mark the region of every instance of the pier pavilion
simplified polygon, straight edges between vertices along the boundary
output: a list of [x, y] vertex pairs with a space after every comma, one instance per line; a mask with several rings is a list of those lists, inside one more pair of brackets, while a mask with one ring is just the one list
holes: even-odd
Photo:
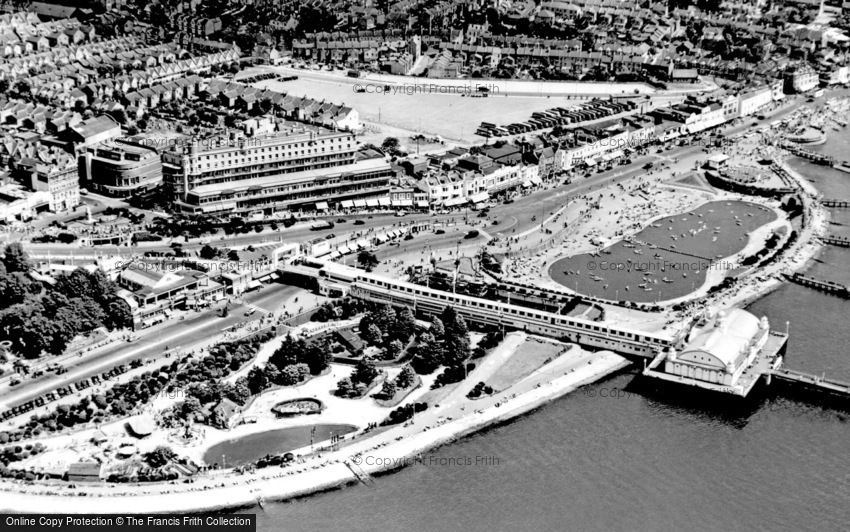
[[731, 309], [706, 318], [691, 331], [681, 352], [671, 348], [659, 354], [644, 370], [644, 375], [714, 391], [744, 396], [748, 394], [761, 376], [778, 369], [782, 364], [787, 335], [770, 330], [766, 316], [760, 319], [743, 309]]

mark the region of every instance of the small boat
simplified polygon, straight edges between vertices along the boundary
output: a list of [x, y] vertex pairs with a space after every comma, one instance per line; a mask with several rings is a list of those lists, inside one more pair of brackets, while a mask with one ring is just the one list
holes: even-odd
[[637, 249], [636, 248], [633, 252], [638, 255], [642, 255], [644, 253], [641, 250]]
[[625, 288], [626, 291], [629, 291], [629, 285], [626, 285]]
[[683, 272], [682, 276], [685, 278], [687, 278], [687, 273]]
[[640, 283], [642, 284], [637, 285], [641, 288], [645, 289], [647, 286], [647, 284], [645, 283]]
[[648, 287], [644, 288], [644, 291], [653, 291], [653, 288], [651, 287]]
[[666, 276], [661, 280], [665, 283], [673, 283], [674, 281], [670, 279], [669, 280]]

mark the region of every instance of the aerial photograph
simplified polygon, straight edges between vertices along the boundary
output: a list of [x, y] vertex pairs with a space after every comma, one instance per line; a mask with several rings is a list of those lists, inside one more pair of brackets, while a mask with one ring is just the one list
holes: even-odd
[[439, 531], [718, 532], [850, 531], [850, 0], [0, 0], [0, 532], [87, 531], [115, 532]]

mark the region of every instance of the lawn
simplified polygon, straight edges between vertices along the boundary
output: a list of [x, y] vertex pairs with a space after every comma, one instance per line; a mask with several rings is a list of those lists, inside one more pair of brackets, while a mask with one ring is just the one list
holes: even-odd
[[545, 364], [568, 350], [571, 346], [536, 338], [528, 338], [515, 352], [493, 375], [487, 382], [495, 391], [502, 391], [526, 377]]

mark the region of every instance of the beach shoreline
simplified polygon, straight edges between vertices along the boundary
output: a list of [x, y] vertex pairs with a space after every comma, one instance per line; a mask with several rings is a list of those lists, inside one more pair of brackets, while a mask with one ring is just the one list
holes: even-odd
[[[629, 361], [613, 353], [599, 353], [585, 365], [495, 405], [434, 426], [427, 426], [412, 434], [396, 437], [399, 427], [309, 460], [281, 476], [268, 476], [270, 471], [281, 472], [278, 468], [261, 469], [254, 473], [225, 479], [226, 473], [214, 474], [202, 480], [219, 483], [202, 489], [192, 489], [193, 484], [157, 484], [129, 486], [125, 489], [135, 488], [136, 493], [114, 493], [126, 487], [97, 484], [59, 494], [46, 485], [35, 485], [39, 491], [15, 489], [22, 485], [3, 480], [0, 484], [3, 511], [15, 513], [129, 513], [205, 512], [256, 505], [259, 500], [285, 501], [316, 494], [359, 482], [361, 477], [388, 473], [414, 463], [417, 456], [492, 426], [501, 424], [533, 411], [583, 386], [605, 378], [629, 365]], [[175, 486], [172, 492], [145, 493], [140, 490], [165, 486]], [[367, 458], [380, 456], [377, 464]], [[359, 456], [363, 466], [356, 463]], [[356, 472], [347, 464], [354, 464]]]

